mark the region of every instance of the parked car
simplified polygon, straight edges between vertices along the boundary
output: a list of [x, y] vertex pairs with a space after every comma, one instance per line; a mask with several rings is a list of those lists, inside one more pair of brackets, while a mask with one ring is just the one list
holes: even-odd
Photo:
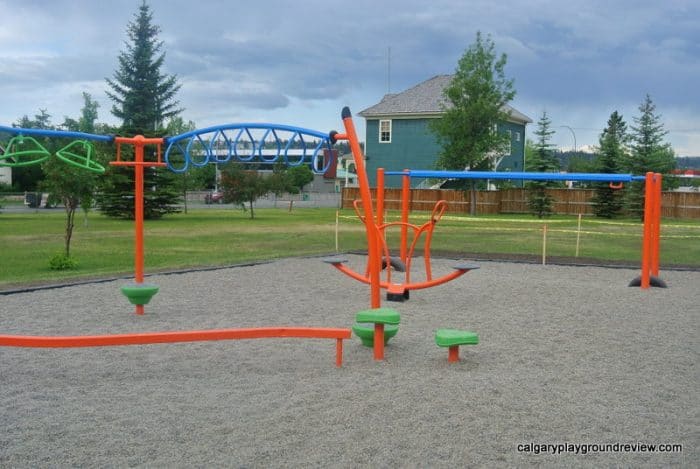
[[216, 203], [221, 204], [223, 203], [224, 194], [221, 192], [212, 192], [205, 195], [205, 204], [212, 204]]

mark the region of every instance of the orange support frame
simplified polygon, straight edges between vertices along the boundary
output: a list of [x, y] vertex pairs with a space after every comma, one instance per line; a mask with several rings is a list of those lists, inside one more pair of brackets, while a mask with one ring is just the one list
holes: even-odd
[[[144, 167], [163, 167], [167, 165], [161, 161], [161, 147], [163, 143], [163, 138], [146, 138], [140, 134], [132, 138], [120, 137], [115, 137], [115, 142], [117, 145], [117, 160], [109, 163], [113, 166], [125, 166], [134, 167], [134, 207], [135, 235], [134, 258], [135, 284], [143, 284], [144, 274], [144, 238], [143, 234], [144, 208]], [[126, 144], [133, 145], [135, 155], [133, 161], [121, 161], [121, 145]], [[145, 161], [144, 154], [144, 149], [146, 145], [157, 145], [157, 162]], [[140, 315], [144, 314], [144, 305], [136, 305], [136, 314]]]
[[266, 338], [321, 338], [336, 339], [336, 367], [342, 367], [343, 353], [342, 340], [351, 338], [351, 330], [342, 328], [283, 327], [259, 327], [261, 328], [204, 330], [193, 331], [155, 332], [124, 334], [85, 336], [36, 336], [0, 335], [0, 346], [43, 348], [61, 348], [94, 347], [170, 343]]
[[[389, 273], [385, 283], [380, 278], [383, 255], [389, 256], [383, 231], [389, 226], [401, 225], [401, 241], [400, 256], [405, 265], [410, 266], [410, 259], [420, 234], [427, 232], [424, 253], [426, 264], [427, 281], [409, 284], [409, 275], [402, 287], [406, 290], [429, 288], [447, 282], [468, 272], [470, 268], [458, 268], [453, 272], [433, 280], [430, 265], [430, 244], [433, 228], [446, 209], [446, 201], [439, 201], [434, 208], [430, 221], [420, 227], [408, 223], [410, 180], [408, 173], [404, 176], [402, 183], [402, 222], [384, 223], [384, 170], [380, 167], [377, 172], [376, 207], [377, 212], [375, 217], [372, 196], [364, 162], [364, 156], [359, 143], [349, 108], [345, 107], [342, 112], [343, 123], [346, 130], [345, 134], [332, 133], [333, 140], [348, 140], [352, 152], [357, 174], [363, 214], [361, 213], [356, 200], [354, 206], [359, 218], [365, 225], [368, 244], [368, 263], [365, 275], [360, 274], [345, 266], [340, 262], [332, 263], [335, 268], [352, 278], [370, 285], [370, 304], [373, 309], [381, 307], [380, 288], [388, 289], [391, 285]], [[414, 239], [409, 249], [407, 241], [407, 234], [409, 226], [415, 231]]]

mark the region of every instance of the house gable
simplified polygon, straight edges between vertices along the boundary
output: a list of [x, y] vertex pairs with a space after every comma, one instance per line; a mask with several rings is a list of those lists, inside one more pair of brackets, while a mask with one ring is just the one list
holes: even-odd
[[[434, 169], [440, 148], [435, 136], [429, 128], [429, 121], [440, 118], [448, 104], [443, 95], [443, 91], [452, 79], [452, 75], [438, 75], [401, 93], [385, 95], [380, 102], [360, 112], [359, 115], [366, 119], [366, 132], [365, 139], [368, 175], [371, 185], [375, 183], [377, 168], [382, 167], [388, 170], [417, 169]], [[525, 126], [533, 120], [510, 106], [503, 109], [510, 114], [510, 119], [499, 124], [499, 131], [509, 132], [511, 137], [511, 152], [503, 158], [499, 165], [498, 170], [522, 171], [524, 162]], [[400, 181], [398, 177], [386, 179], [386, 187], [400, 187]], [[418, 185], [422, 181], [412, 181], [412, 185]], [[386, 129], [390, 129], [390, 134], [387, 139]], [[380, 124], [384, 132], [380, 135]]]

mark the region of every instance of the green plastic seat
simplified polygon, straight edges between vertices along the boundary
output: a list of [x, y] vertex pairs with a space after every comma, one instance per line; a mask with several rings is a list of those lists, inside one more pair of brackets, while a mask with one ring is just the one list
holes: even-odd
[[400, 314], [395, 310], [391, 308], [382, 308], [363, 310], [357, 313], [355, 319], [359, 323], [370, 323], [383, 324], [398, 325], [400, 322]]
[[123, 285], [121, 288], [122, 293], [126, 296], [130, 303], [134, 305], [144, 305], [148, 304], [153, 296], [159, 291], [159, 286], [152, 284], [134, 284]]
[[[374, 343], [374, 325], [371, 323], [357, 323], [352, 326], [352, 330], [360, 339], [363, 345], [369, 347], [373, 347]], [[398, 330], [398, 325], [384, 325], [384, 344], [387, 344], [389, 340], [397, 334]]]
[[449, 347], [463, 345], [475, 345], [479, 343], [479, 338], [478, 333], [468, 331], [452, 329], [438, 329], [435, 334], [435, 340], [437, 345], [441, 347]]

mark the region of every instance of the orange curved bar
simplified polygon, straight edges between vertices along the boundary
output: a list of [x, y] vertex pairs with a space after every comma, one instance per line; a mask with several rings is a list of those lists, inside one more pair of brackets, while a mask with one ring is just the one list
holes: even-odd
[[621, 182], [617, 184], [610, 182], [609, 184], [609, 188], [613, 190], [618, 190], [623, 188], [624, 186], [625, 185]]
[[448, 282], [470, 271], [467, 269], [457, 269], [457, 270], [438, 278], [423, 282], [412, 283], [408, 283], [402, 286], [407, 290], [415, 290], [428, 288], [442, 284]]
[[[456, 269], [456, 270], [441, 277], [423, 282], [410, 283], [410, 282], [400, 285], [406, 290], [413, 290], [424, 289], [446, 283], [470, 271], [472, 269]], [[363, 283], [370, 284], [370, 277], [362, 275], [341, 263], [333, 263], [332, 265], [338, 270], [352, 278]], [[391, 284], [388, 282], [380, 282], [380, 287], [383, 289], [388, 289]]]
[[359, 281], [363, 283], [370, 284], [370, 280], [369, 273], [365, 275], [360, 274], [341, 263], [333, 263], [332, 265], [338, 270], [343, 273], [354, 279]]
[[342, 340], [351, 338], [351, 330], [340, 328], [286, 327], [260, 327], [261, 328], [226, 329], [160, 332], [83, 336], [40, 336], [0, 335], [0, 346], [43, 348], [61, 348], [94, 347], [188, 342], [266, 338], [323, 338], [336, 339], [336, 366], [342, 366]]

